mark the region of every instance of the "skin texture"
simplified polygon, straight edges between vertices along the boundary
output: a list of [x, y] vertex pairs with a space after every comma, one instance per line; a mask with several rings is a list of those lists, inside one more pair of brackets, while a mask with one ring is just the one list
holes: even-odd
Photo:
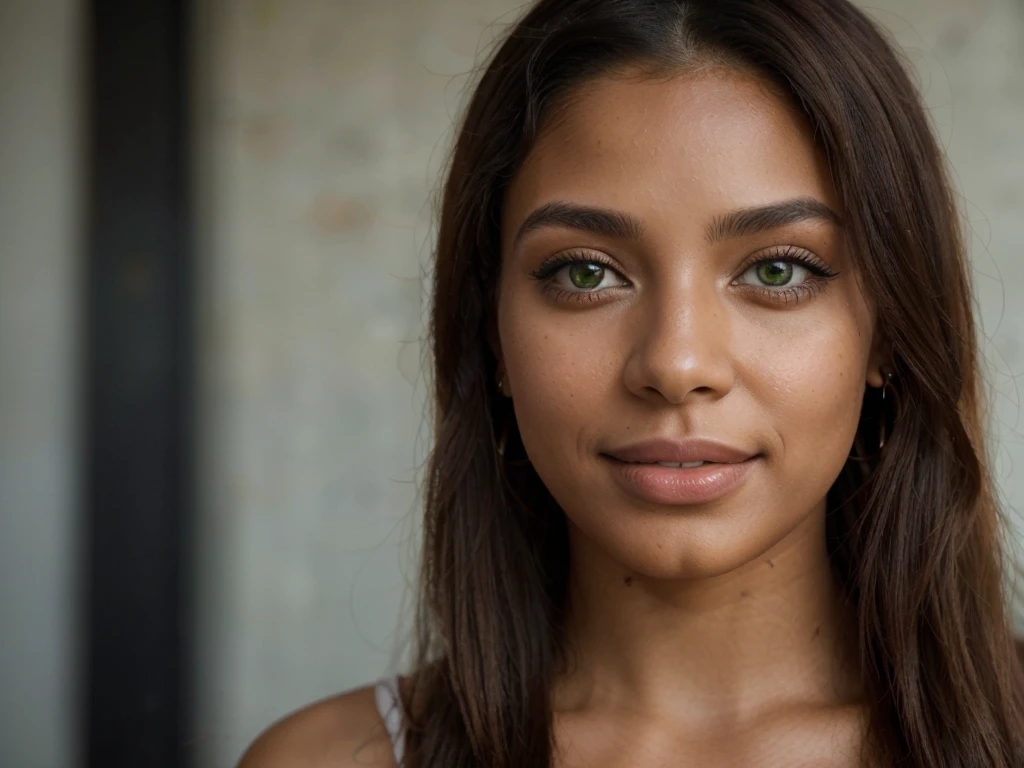
[[[571, 566], [567, 638], [572, 660], [553, 688], [559, 766], [856, 765], [863, 721], [843, 602], [831, 576], [825, 544], [825, 495], [850, 453], [865, 386], [881, 386], [883, 357], [875, 340], [873, 313], [838, 223], [817, 217], [741, 236], [708, 237], [731, 211], [808, 198], [843, 213], [806, 121], [774, 89], [749, 74], [719, 67], [665, 79], [625, 72], [589, 83], [557, 113], [509, 187], [503, 214], [503, 270], [498, 292], [498, 354], [527, 454], [570, 522]], [[602, 453], [653, 437], [708, 437], [757, 455], [739, 487], [711, 503], [676, 507], [642, 501], [622, 488]], [[392, 765], [369, 692], [365, 688], [294, 715], [262, 736], [242, 766]], [[521, 226], [537, 209], [558, 201], [630, 215], [643, 231], [624, 238], [568, 226], [538, 226], [517, 238]], [[824, 281], [797, 268], [790, 282], [812, 288], [784, 294], [759, 282], [754, 262], [783, 256], [804, 253], [837, 275]], [[580, 291], [564, 267], [540, 280], [536, 274], [552, 256], [567, 253], [605, 265], [599, 288]]]
[[[819, 218], [712, 242], [708, 232], [732, 211], [810, 197], [842, 215], [826, 166], [802, 117], [766, 84], [733, 70], [710, 69], [666, 80], [624, 75], [591, 83], [540, 139], [509, 189], [503, 220], [503, 268], [497, 313], [501, 361], [527, 455], [570, 521], [571, 565], [568, 633], [575, 664], [554, 689], [565, 765], [677, 765], [680, 757], [737, 764], [767, 759], [771, 744], [781, 765], [809, 764], [853, 749], [857, 716], [855, 671], [842, 665], [842, 602], [830, 576], [824, 533], [825, 495], [849, 456], [865, 386], [883, 384], [873, 318], [839, 225]], [[653, 438], [707, 437], [759, 455], [738, 488], [711, 503], [669, 507], [639, 500], [622, 490], [602, 453], [636, 441]], [[557, 200], [627, 214], [642, 224], [642, 238], [607, 237], [564, 226], [537, 227], [518, 239], [517, 232], [533, 211]], [[812, 253], [839, 275], [802, 293], [769, 293], [750, 268], [753, 258], [776, 258], [786, 247]], [[535, 274], [551, 256], [567, 252], [606, 264], [600, 288], [580, 291], [566, 268], [542, 281]], [[794, 272], [793, 284], [813, 276]]]

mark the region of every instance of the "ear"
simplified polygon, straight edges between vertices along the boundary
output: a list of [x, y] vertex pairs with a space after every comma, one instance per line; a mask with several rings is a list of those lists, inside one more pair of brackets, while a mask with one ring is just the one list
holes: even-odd
[[891, 370], [892, 350], [887, 338], [876, 330], [868, 362], [866, 373], [866, 382], [870, 387], [881, 388], [885, 383], [885, 372]]

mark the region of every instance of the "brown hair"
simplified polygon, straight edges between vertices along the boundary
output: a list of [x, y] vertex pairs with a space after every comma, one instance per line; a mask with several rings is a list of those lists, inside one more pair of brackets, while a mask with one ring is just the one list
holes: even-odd
[[807, 114], [829, 162], [863, 280], [890, 352], [900, 404], [898, 418], [880, 408], [876, 395], [865, 394], [861, 426], [876, 437], [879, 418], [888, 422], [885, 450], [865, 462], [849, 462], [829, 494], [828, 529], [831, 559], [859, 620], [860, 667], [871, 713], [867, 759], [882, 764], [1015, 768], [1024, 765], [1024, 681], [1014, 650], [1003, 578], [1002, 522], [986, 465], [978, 363], [965, 249], [944, 163], [915, 89], [890, 45], [872, 22], [846, 0], [541, 0], [506, 34], [483, 73], [459, 129], [444, 188], [436, 253], [431, 324], [437, 430], [427, 478], [418, 661], [408, 698], [407, 764], [425, 768], [549, 766], [553, 755], [549, 685], [562, 657], [560, 622], [568, 574], [565, 518], [523, 456], [510, 407], [496, 389], [496, 359], [488, 340], [500, 267], [499, 225], [504, 189], [523, 161], [545, 121], [585, 81], [632, 63], [662, 74], [712, 61], [752, 69], [785, 89]]

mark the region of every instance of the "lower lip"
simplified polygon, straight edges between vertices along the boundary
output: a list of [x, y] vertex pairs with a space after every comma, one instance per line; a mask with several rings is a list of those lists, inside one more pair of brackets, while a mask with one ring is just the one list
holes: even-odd
[[739, 463], [710, 463], [691, 468], [674, 468], [653, 464], [626, 463], [610, 457], [605, 457], [612, 468], [615, 478], [628, 494], [650, 503], [670, 505], [690, 505], [711, 502], [724, 496], [741, 484], [753, 466], [758, 457], [756, 456]]

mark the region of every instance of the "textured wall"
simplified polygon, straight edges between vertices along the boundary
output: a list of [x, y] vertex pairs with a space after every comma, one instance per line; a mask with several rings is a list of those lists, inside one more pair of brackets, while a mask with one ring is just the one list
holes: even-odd
[[365, 681], [392, 668], [400, 603], [412, 573], [407, 554], [414, 548], [417, 466], [426, 453], [417, 449], [425, 387], [420, 380], [421, 275], [430, 221], [429, 193], [445, 153], [445, 135], [469, 69], [485, 23], [507, 11], [499, 2], [377, 2], [220, 0], [203, 6], [199, 83], [204, 92], [199, 132], [204, 148], [202, 195], [206, 220], [202, 310], [202, 474], [205, 479], [200, 537], [200, 652], [198, 740], [208, 766], [226, 766], [263, 724], [304, 702]]
[[76, 311], [79, 180], [79, 8], [75, 0], [0, 0], [0, 765], [21, 768], [71, 768], [76, 750], [73, 658], [75, 550]]
[[[517, 3], [488, 0], [206, 0], [202, 6], [200, 60], [203, 240], [202, 355], [202, 521], [200, 533], [200, 653], [198, 741], [206, 767], [227, 765], [266, 722], [313, 698], [367, 681], [393, 667], [403, 600], [413, 572], [407, 557], [415, 541], [416, 479], [427, 436], [419, 367], [424, 297], [419, 278], [428, 253], [429, 199], [476, 53], [494, 36], [493, 20], [514, 18]], [[1018, 0], [896, 0], [872, 4], [873, 12], [906, 46], [955, 167], [973, 228], [978, 290], [998, 398], [999, 473], [1010, 502], [1024, 503], [1024, 481], [1009, 474], [1021, 454], [1015, 374], [1024, 370], [1022, 335], [1024, 204], [1024, 8]]]

